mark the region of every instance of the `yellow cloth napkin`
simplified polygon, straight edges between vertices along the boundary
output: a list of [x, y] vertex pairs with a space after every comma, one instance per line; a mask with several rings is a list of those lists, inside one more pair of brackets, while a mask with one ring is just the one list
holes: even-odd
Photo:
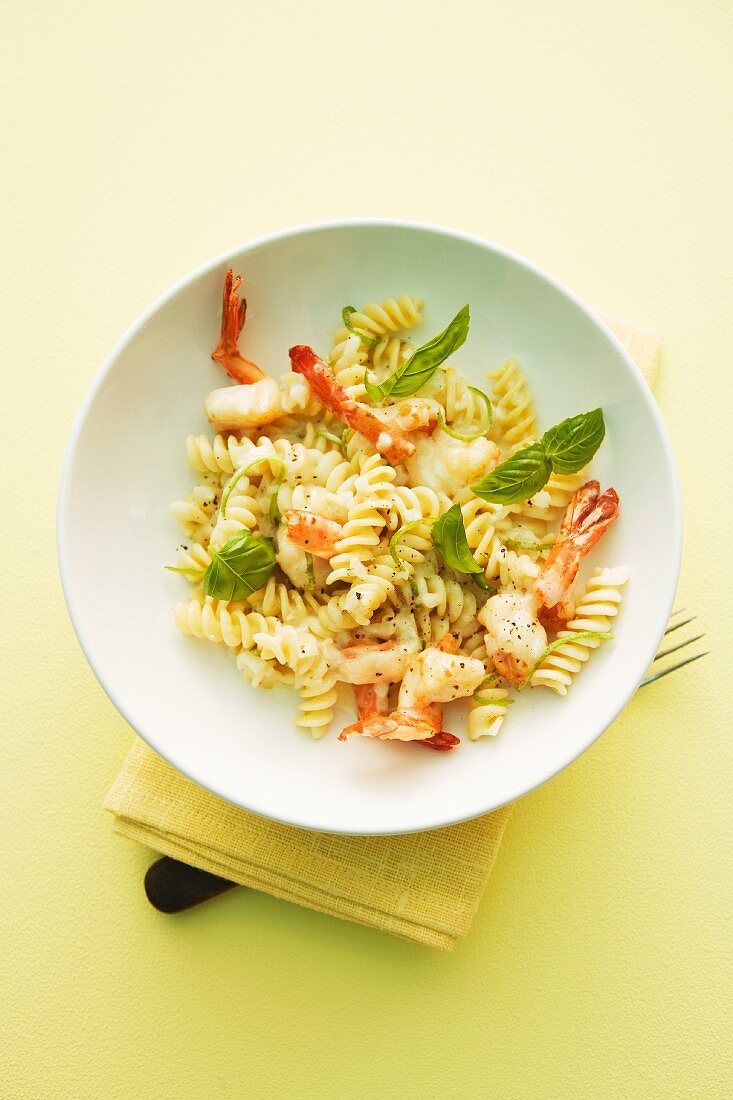
[[[245, 885], [329, 914], [368, 925], [439, 949], [450, 950], [469, 928], [492, 870], [512, 807], [507, 806], [483, 817], [438, 830], [411, 835], [378, 837], [341, 836], [307, 831], [261, 818], [223, 801], [181, 775], [139, 740], [134, 745], [106, 799], [105, 807], [115, 815], [115, 830], [158, 851]], [[658, 334], [619, 321], [607, 320], [609, 326], [628, 349], [651, 387], [656, 378], [661, 340]]]

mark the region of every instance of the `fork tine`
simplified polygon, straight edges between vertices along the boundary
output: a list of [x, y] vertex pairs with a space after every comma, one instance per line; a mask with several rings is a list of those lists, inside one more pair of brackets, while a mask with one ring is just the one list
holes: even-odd
[[672, 611], [670, 615], [670, 619], [679, 614], [683, 613], [685, 610], [685, 608], [679, 608], [677, 609]]
[[665, 635], [688, 624], [693, 621], [696, 617], [694, 615], [673, 625], [667, 627], [665, 631]]
[[668, 648], [657, 653], [653, 660], [656, 661], [673, 653], [686, 646], [703, 638], [704, 636], [704, 632], [699, 635], [695, 636]]
[[646, 686], [690, 663], [691, 663], [709, 654], [710, 651], [704, 651], [704, 652], [687, 657], [667, 668], [657, 672], [641, 681], [640, 687]]

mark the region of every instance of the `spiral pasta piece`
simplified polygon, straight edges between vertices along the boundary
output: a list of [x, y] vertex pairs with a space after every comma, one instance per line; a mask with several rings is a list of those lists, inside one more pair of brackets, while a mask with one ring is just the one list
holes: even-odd
[[540, 567], [527, 553], [519, 553], [506, 547], [498, 533], [497, 526], [505, 514], [505, 509], [474, 497], [461, 505], [468, 544], [477, 562], [483, 566], [487, 581], [499, 581], [501, 585], [529, 591], [539, 575]]
[[506, 718], [508, 690], [498, 687], [490, 687], [480, 691], [481, 701], [472, 700], [468, 718], [467, 729], [470, 739], [475, 741], [487, 736], [493, 737], [498, 734]]
[[371, 336], [382, 336], [386, 334], [409, 329], [421, 323], [423, 301], [411, 295], [405, 294], [397, 298], [387, 298], [380, 304], [372, 302], [364, 306], [362, 310], [352, 314], [350, 319], [351, 327], [360, 330]]
[[183, 633], [217, 643], [223, 643], [230, 648], [254, 648], [254, 635], [258, 632], [273, 632], [280, 625], [276, 619], [264, 616], [255, 612], [249, 612], [245, 604], [240, 601], [234, 602], [218, 601], [206, 595], [202, 600], [181, 601], [175, 605], [174, 614], [176, 624]]
[[539, 521], [544, 525], [543, 534], [556, 525], [561, 518], [573, 494], [587, 479], [587, 471], [581, 471], [575, 474], [567, 475], [553, 473], [544, 488], [536, 493], [530, 500], [509, 507], [506, 523], [510, 521], [511, 517], [533, 521]]
[[531, 677], [530, 683], [534, 687], [548, 687], [559, 695], [566, 695], [574, 677], [602, 642], [599, 638], [576, 638], [572, 636], [588, 631], [604, 633], [609, 631], [613, 620], [618, 614], [622, 598], [621, 588], [629, 579], [629, 571], [622, 567], [612, 568], [597, 568], [586, 584], [584, 593], [576, 606], [573, 618], [567, 624], [566, 629], [558, 632], [558, 638], [567, 638], [567, 642], [550, 652]]
[[539, 438], [537, 421], [531, 394], [524, 374], [517, 360], [511, 357], [487, 376], [492, 382], [492, 391], [491, 398], [495, 413], [495, 419], [502, 434], [505, 444], [510, 447]]
[[187, 545], [179, 546], [177, 553], [177, 569], [189, 572], [193, 575], [205, 572], [211, 562], [211, 555], [206, 545], [201, 542], [192, 542]]
[[296, 725], [309, 731], [314, 740], [324, 736], [333, 718], [333, 712], [337, 699], [336, 678], [329, 668], [325, 661], [319, 661], [311, 671], [308, 678], [295, 687], [301, 699], [296, 720]]
[[189, 434], [186, 440], [186, 456], [188, 464], [194, 469], [201, 472], [216, 472], [233, 473], [237, 465], [236, 452], [238, 441], [236, 437], [217, 434], [212, 442], [206, 434], [197, 435]]
[[332, 584], [343, 581], [350, 582], [358, 576], [357, 564], [372, 558], [380, 544], [380, 535], [386, 523], [386, 513], [393, 499], [394, 468], [386, 464], [380, 455], [368, 456], [361, 466], [361, 472], [354, 482], [355, 497], [343, 529], [343, 534], [336, 547], [336, 553], [331, 559], [331, 571], [327, 583]]
[[197, 540], [204, 541], [210, 536], [216, 511], [220, 497], [220, 490], [218, 480], [213, 478], [196, 485], [187, 497], [174, 503], [170, 507], [171, 513], [175, 516], [186, 535]]
[[264, 588], [252, 595], [248, 601], [252, 607], [265, 616], [278, 618], [283, 624], [298, 624], [304, 622], [309, 615], [318, 612], [320, 605], [316, 596], [308, 592], [303, 593], [278, 580], [272, 575]]

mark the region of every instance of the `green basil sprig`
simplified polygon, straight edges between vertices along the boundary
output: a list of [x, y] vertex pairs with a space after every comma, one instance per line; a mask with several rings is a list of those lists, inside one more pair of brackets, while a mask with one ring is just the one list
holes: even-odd
[[206, 594], [220, 600], [240, 600], [246, 598], [265, 585], [274, 567], [276, 555], [271, 541], [255, 538], [246, 527], [228, 539], [221, 550], [211, 549], [212, 559], [204, 575], [203, 588]]
[[367, 370], [364, 376], [365, 389], [371, 400], [376, 403], [390, 396], [395, 398], [406, 397], [415, 393], [430, 379], [437, 368], [465, 342], [468, 334], [470, 322], [470, 311], [468, 303], [459, 312], [445, 329], [434, 338], [417, 349], [405, 363], [379, 385], [370, 383]]
[[474, 494], [491, 502], [506, 505], [527, 500], [544, 487], [552, 474], [552, 465], [540, 442], [524, 448], [496, 467], [483, 479], [471, 487]]
[[351, 320], [352, 315], [358, 311], [352, 306], [345, 306], [342, 310], [342, 320], [344, 325], [350, 333], [358, 336], [363, 345], [367, 347], [372, 347], [377, 343], [378, 337], [366, 333], [362, 330], [355, 328]]
[[592, 411], [569, 418], [551, 428], [543, 435], [541, 443], [552, 463], [553, 472], [561, 474], [572, 474], [583, 468], [591, 459], [602, 443], [605, 433], [605, 426], [602, 409], [598, 408]]
[[434, 524], [431, 531], [433, 543], [446, 565], [458, 572], [470, 575], [477, 585], [484, 589], [488, 589], [482, 568], [476, 561], [468, 545], [460, 504], [455, 504], [442, 515]]
[[543, 488], [553, 472], [564, 474], [576, 473], [590, 461], [600, 446], [605, 434], [603, 411], [599, 408], [565, 420], [549, 429], [539, 442], [527, 446], [493, 469], [486, 477], [471, 487], [474, 494], [490, 502], [506, 505], [526, 501]]

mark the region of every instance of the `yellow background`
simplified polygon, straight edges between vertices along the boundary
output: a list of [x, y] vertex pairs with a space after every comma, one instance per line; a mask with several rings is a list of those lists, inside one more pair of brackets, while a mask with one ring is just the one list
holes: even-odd
[[[13, 1098], [390, 1097], [715, 1097], [730, 1094], [730, 953], [733, 675], [730, 666], [731, 482], [722, 476], [731, 441], [730, 193], [731, 6], [724, 0], [435, 2], [90, 3], [6, 0], [2, 7], [4, 102], [3, 426], [2, 783], [3, 860], [0, 1095]], [[713, 655], [643, 692], [595, 747], [569, 770], [519, 804], [470, 938], [446, 956], [245, 891], [173, 920], [150, 910], [141, 891], [148, 852], [114, 838], [100, 804], [131, 737], [86, 666], [65, 614], [56, 574], [52, 519], [58, 470], [73, 417], [95, 371], [115, 340], [154, 297], [200, 262], [247, 238], [298, 222], [349, 215], [405, 216], [470, 230], [516, 250], [550, 270], [595, 306], [665, 331], [668, 350], [658, 396], [677, 450], [686, 510], [686, 543], [680, 601], [700, 614]]]

